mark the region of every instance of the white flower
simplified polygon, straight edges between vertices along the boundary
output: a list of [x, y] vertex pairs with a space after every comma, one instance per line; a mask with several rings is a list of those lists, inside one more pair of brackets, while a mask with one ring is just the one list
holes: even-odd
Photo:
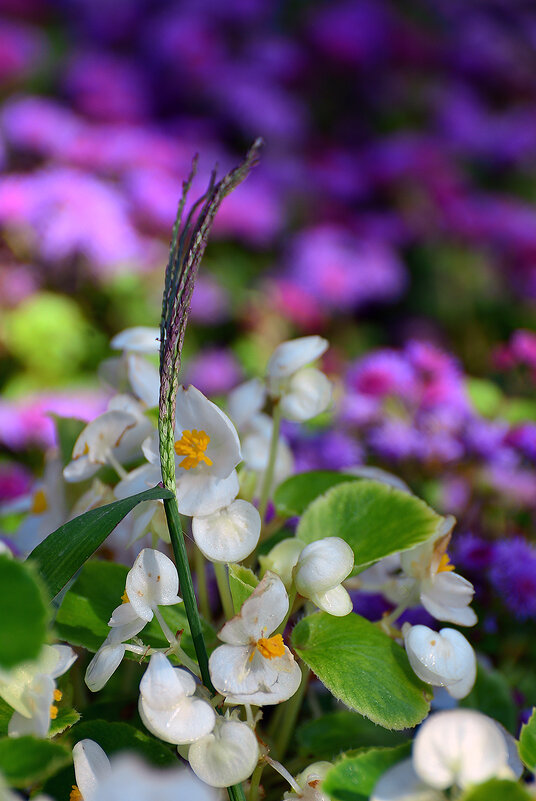
[[179, 582], [177, 571], [173, 562], [164, 554], [156, 550], [147, 548], [140, 552], [126, 578], [126, 592], [133, 611], [138, 617], [148, 622], [152, 620], [156, 607], [160, 605], [173, 605], [183, 600], [178, 596]]
[[135, 353], [131, 353], [126, 356], [128, 378], [134, 394], [150, 408], [157, 407], [159, 402], [160, 380], [159, 372], [156, 367], [141, 356]]
[[515, 748], [510, 747], [512, 738], [494, 721], [477, 711], [456, 709], [436, 713], [426, 720], [419, 729], [413, 745], [413, 763], [415, 771], [421, 780], [433, 788], [444, 789], [457, 785], [463, 789], [473, 784], [481, 783], [493, 777], [506, 778], [519, 777], [523, 771]]
[[34, 487], [31, 494], [18, 499], [8, 507], [4, 507], [5, 512], [29, 512], [17, 530], [15, 536], [16, 545], [20, 553], [26, 556], [51, 533], [67, 520], [68, 516], [65, 494], [65, 485], [62, 473], [62, 464], [56, 453], [52, 452], [47, 453], [43, 478]]
[[436, 619], [466, 626], [474, 625], [477, 621], [476, 613], [469, 607], [474, 593], [474, 587], [467, 579], [453, 572], [454, 566], [450, 563], [447, 551], [454, 519], [448, 516], [445, 521], [442, 532], [436, 537], [401, 554], [401, 566], [407, 576], [414, 580], [414, 587], [423, 606]]
[[194, 696], [196, 685], [194, 678], [184, 669], [174, 668], [162, 653], [156, 653], [151, 657], [149, 665], [140, 683], [139, 713], [144, 725], [154, 734], [167, 742], [178, 744], [192, 743], [211, 732], [215, 723], [215, 713], [209, 703]]
[[125, 602], [114, 610], [108, 624], [112, 628], [109, 634], [88, 665], [85, 676], [85, 683], [92, 692], [96, 692], [102, 689], [118, 667], [122, 660], [127, 649], [125, 642], [135, 636], [145, 627], [147, 620], [138, 616], [129, 602]]
[[190, 746], [188, 753], [188, 759], [191, 767], [198, 777], [208, 784], [214, 787], [227, 787], [242, 782], [250, 776], [255, 768], [259, 757], [258, 743], [254, 733], [246, 723], [221, 717], [216, 717], [213, 731]]
[[278, 703], [291, 697], [297, 691], [301, 678], [301, 672], [291, 653], [284, 643], [281, 635], [269, 636], [283, 621], [288, 611], [288, 596], [280, 577], [268, 572], [249, 598], [245, 601], [239, 614], [225, 624], [218, 636], [225, 644], [215, 649], [209, 660], [210, 675], [215, 688], [225, 696], [228, 703], [262, 705]]
[[263, 382], [259, 378], [254, 378], [240, 385], [230, 392], [227, 400], [229, 416], [240, 431], [244, 431], [248, 430], [253, 420], [259, 415], [266, 401], [266, 388]]
[[322, 610], [334, 616], [344, 616], [352, 611], [352, 602], [348, 593], [340, 583], [349, 575], [354, 565], [354, 556], [351, 547], [342, 539], [338, 537], [328, 537], [308, 544], [301, 552], [294, 570], [294, 580], [298, 593], [311, 600]]
[[100, 783], [111, 775], [110, 761], [101, 746], [91, 739], [82, 739], [73, 748], [73, 758], [76, 786], [71, 794], [71, 801], [77, 800], [76, 788], [84, 801], [94, 801]]
[[451, 696], [458, 699], [465, 697], [471, 690], [476, 678], [476, 658], [473, 649], [465, 637], [459, 632], [450, 628], [444, 628], [436, 632], [424, 625], [411, 626], [404, 623], [403, 631], [406, 650], [409, 661], [414, 671], [420, 679], [435, 686], [444, 686]]
[[[230, 504], [238, 494], [239, 484], [235, 467], [242, 459], [238, 434], [228, 417], [213, 403], [194, 387], [179, 387], [176, 406], [176, 429], [175, 436], [177, 500], [180, 513], [190, 516], [208, 515]], [[158, 438], [154, 437], [144, 444], [144, 453], [151, 464], [159, 465]]]
[[[245, 467], [250, 471], [256, 474], [256, 483], [255, 492], [259, 493], [264, 482], [264, 477], [269, 461], [273, 422], [269, 415], [259, 414], [252, 420], [247, 432], [244, 436], [242, 446], [242, 453]], [[292, 474], [294, 463], [293, 453], [284, 438], [280, 436], [278, 442], [274, 467], [272, 484], [270, 488], [270, 492], [283, 481]]]
[[269, 361], [267, 368], [267, 382], [269, 391], [272, 398], [279, 400], [282, 416], [290, 420], [305, 421], [319, 414], [326, 409], [331, 401], [332, 391], [331, 383], [323, 373], [316, 369], [306, 366], [324, 353], [328, 346], [328, 341], [318, 336], [309, 336], [285, 342], [276, 348]]
[[0, 670], [0, 696], [15, 710], [8, 725], [8, 735], [19, 736], [30, 734], [40, 737], [45, 737], [49, 731], [50, 721], [56, 717], [58, 710], [54, 702], [61, 700], [62, 694], [56, 687], [55, 679], [67, 671], [76, 659], [76, 654], [70, 647], [61, 645], [44, 645], [37, 661], [24, 663], [8, 671]]
[[385, 772], [376, 784], [370, 797], [370, 801], [445, 801], [444, 794], [423, 782], [415, 772], [412, 759], [410, 758], [398, 763]]
[[269, 571], [277, 574], [281, 579], [287, 590], [289, 590], [293, 582], [293, 570], [301, 553], [305, 547], [305, 543], [295, 537], [282, 540], [273, 547], [267, 555], [259, 555], [259, 561], [264, 572]]
[[259, 539], [261, 527], [261, 520], [258, 510], [250, 503], [244, 500], [237, 499], [228, 506], [206, 516], [194, 517], [192, 521], [192, 534], [197, 545], [206, 558], [214, 562], [225, 563], [238, 562], [246, 558], [255, 548]]
[[114, 336], [111, 341], [111, 345], [112, 349], [130, 352], [135, 352], [149, 354], [158, 354], [160, 345], [159, 341], [160, 333], [159, 328], [153, 327], [138, 326], [125, 329]]
[[310, 765], [303, 771], [295, 777], [295, 781], [300, 789], [300, 793], [295, 790], [286, 792], [283, 797], [284, 801], [291, 801], [294, 799], [299, 798], [305, 801], [330, 801], [329, 796], [321, 790], [321, 784], [330, 768], [333, 767], [332, 763], [325, 761], [320, 761]]

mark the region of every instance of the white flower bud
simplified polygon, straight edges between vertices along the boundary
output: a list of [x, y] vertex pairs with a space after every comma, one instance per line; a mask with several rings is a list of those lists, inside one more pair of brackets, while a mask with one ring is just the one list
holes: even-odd
[[93, 692], [99, 691], [103, 688], [120, 664], [125, 654], [125, 645], [121, 643], [114, 645], [108, 644], [106, 640], [96, 653], [88, 665], [85, 675], [85, 682], [88, 688]]
[[329, 345], [327, 340], [317, 335], [313, 335], [284, 342], [275, 349], [267, 365], [267, 375], [270, 380], [289, 377], [303, 367], [319, 358], [327, 349]]
[[159, 328], [153, 327], [136, 326], [124, 330], [113, 337], [110, 344], [112, 349], [133, 352], [152, 354], [158, 353], [160, 333]]
[[155, 608], [160, 605], [173, 605], [182, 601], [178, 595], [179, 583], [176, 567], [170, 559], [162, 553], [153, 549], [145, 549], [140, 552], [127, 576], [126, 583], [126, 590], [130, 604], [136, 615], [146, 621], [152, 620]]
[[472, 690], [476, 676], [476, 659], [473, 649], [465, 637], [460, 632], [446, 627], [438, 633], [423, 625], [411, 626], [406, 623], [403, 629], [406, 650], [411, 666], [420, 679], [435, 686], [444, 686], [454, 698], [463, 698]]
[[326, 761], [320, 761], [310, 765], [303, 771], [294, 778], [301, 789], [301, 794], [294, 791], [286, 792], [284, 796], [284, 801], [290, 801], [297, 798], [302, 799], [302, 801], [330, 801], [330, 798], [321, 790], [321, 784], [327, 773], [333, 764]]
[[295, 585], [298, 593], [311, 600], [320, 608], [332, 615], [343, 616], [349, 613], [352, 608], [351, 599], [341, 583], [353, 569], [354, 561], [353, 551], [345, 541], [337, 537], [329, 537], [311, 543], [304, 548], [299, 557], [294, 572]]
[[229, 720], [220, 717], [216, 719], [213, 731], [190, 746], [188, 754], [188, 759], [193, 770], [200, 779], [214, 787], [225, 787], [240, 783], [249, 777], [256, 766], [259, 756], [258, 744], [254, 733], [247, 724], [236, 720]]
[[281, 579], [287, 590], [291, 587], [293, 580], [292, 574], [299, 557], [305, 546], [302, 541], [294, 537], [283, 540], [274, 546], [267, 555], [260, 555], [259, 559], [263, 572], [270, 571], [277, 574]]
[[255, 548], [259, 539], [261, 527], [261, 520], [258, 510], [250, 503], [244, 500], [238, 499], [229, 505], [207, 516], [192, 518], [192, 532], [195, 542], [206, 558], [214, 562], [225, 563], [238, 562], [246, 558]]
[[92, 801], [96, 794], [99, 783], [107, 778], [111, 775], [111, 767], [109, 759], [103, 749], [97, 743], [90, 739], [84, 739], [77, 742], [73, 748], [73, 759], [76, 783], [84, 801]]
[[323, 372], [310, 367], [301, 369], [290, 378], [286, 390], [282, 393], [280, 403], [282, 415], [285, 419], [301, 422], [311, 419], [326, 410], [331, 402], [332, 394], [332, 384]]

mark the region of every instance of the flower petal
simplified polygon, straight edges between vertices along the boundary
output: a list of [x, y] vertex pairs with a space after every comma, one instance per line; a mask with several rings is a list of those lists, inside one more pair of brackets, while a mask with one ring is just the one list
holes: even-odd
[[369, 801], [444, 801], [443, 794], [423, 783], [414, 771], [411, 758], [408, 758], [388, 769], [381, 777], [375, 786]]
[[289, 601], [286, 590], [279, 576], [268, 571], [262, 580], [242, 606], [240, 613], [225, 624], [218, 635], [223, 642], [235, 645], [249, 645], [251, 641], [256, 642], [259, 638], [269, 636], [283, 621], [288, 611]]
[[193, 517], [212, 514], [223, 507], [228, 506], [236, 497], [239, 491], [239, 483], [236, 470], [232, 470], [231, 474], [226, 478], [220, 479], [204, 472], [193, 470], [189, 472], [183, 471], [177, 475], [177, 501], [179, 510], [182, 514]]
[[216, 724], [212, 733], [192, 744], [189, 750], [188, 757], [190, 765], [198, 777], [208, 784], [214, 787], [227, 787], [242, 782], [250, 776], [257, 764], [259, 753], [257, 740], [253, 732], [247, 724], [239, 721], [216, 718]]
[[147, 621], [152, 620], [154, 608], [159, 605], [172, 605], [181, 601], [178, 595], [179, 581], [176, 568], [172, 561], [164, 554], [156, 550], [147, 548], [142, 550], [136, 559], [132, 568], [127, 575], [126, 584], [126, 591], [133, 610], [141, 618]]
[[329, 347], [328, 341], [322, 337], [314, 335], [300, 338], [284, 342], [275, 349], [268, 363], [266, 372], [270, 379], [278, 379], [291, 376], [301, 368], [319, 358]]
[[137, 326], [126, 329], [115, 335], [112, 339], [110, 344], [112, 349], [133, 352], [152, 354], [158, 354], [160, 345], [159, 341], [160, 333], [159, 328], [153, 327]]
[[332, 384], [324, 373], [314, 368], [302, 368], [290, 380], [288, 386], [281, 396], [280, 405], [283, 418], [295, 421], [305, 421], [317, 416], [328, 408], [332, 398]]
[[192, 523], [192, 533], [196, 543], [204, 555], [211, 561], [223, 563], [238, 562], [246, 558], [255, 548], [259, 539], [261, 527], [261, 520], [258, 510], [250, 503], [240, 499], [209, 516], [199, 517], [194, 517]]
[[111, 767], [110, 762], [105, 752], [97, 743], [90, 739], [83, 739], [76, 743], [73, 749], [73, 759], [76, 782], [76, 784], [82, 795], [84, 801], [92, 801], [100, 783], [111, 775]]
[[125, 647], [122, 643], [116, 644], [109, 644], [105, 641], [96, 653], [88, 665], [85, 675], [85, 682], [87, 686], [92, 692], [96, 692], [102, 689], [119, 666], [125, 654]]

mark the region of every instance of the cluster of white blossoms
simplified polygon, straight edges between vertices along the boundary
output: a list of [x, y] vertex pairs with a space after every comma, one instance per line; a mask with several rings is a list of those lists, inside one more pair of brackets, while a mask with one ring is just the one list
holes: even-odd
[[453, 788], [464, 790], [492, 778], [515, 779], [520, 778], [523, 768], [518, 757], [514, 739], [494, 720], [474, 710], [449, 710], [434, 714], [422, 724], [413, 743], [412, 757], [396, 764], [383, 775], [374, 788], [370, 801], [446, 801], [447, 797], [443, 792]]

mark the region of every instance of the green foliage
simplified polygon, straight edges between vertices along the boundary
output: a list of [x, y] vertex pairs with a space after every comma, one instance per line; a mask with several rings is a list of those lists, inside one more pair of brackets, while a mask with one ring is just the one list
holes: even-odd
[[483, 416], [492, 418], [497, 415], [504, 400], [504, 397], [500, 389], [496, 384], [489, 380], [471, 377], [466, 380], [466, 387], [471, 401], [476, 411]]
[[274, 503], [278, 514], [286, 516], [301, 516], [307, 507], [318, 497], [332, 487], [342, 483], [349, 483], [359, 478], [335, 471], [322, 470], [305, 472], [288, 478], [276, 488], [274, 496]]
[[[114, 563], [94, 560], [86, 563], [76, 581], [65, 595], [56, 618], [56, 630], [60, 638], [76, 646], [82, 646], [91, 651], [96, 651], [109, 633], [108, 621], [113, 611], [121, 602], [121, 597], [124, 592], [128, 567]], [[161, 607], [162, 615], [173, 632], [184, 630], [180, 644], [188, 654], [193, 657], [195, 653], [183, 604]], [[166, 647], [167, 643], [157, 621], [153, 619], [143, 630], [142, 637], [144, 642], [155, 647]], [[208, 645], [215, 645], [215, 634], [209, 625], [204, 623], [204, 635]]]
[[64, 746], [49, 740], [38, 739], [30, 736], [16, 738], [6, 737], [0, 739], [0, 773], [10, 785], [19, 788], [27, 787], [37, 782], [43, 781], [72, 760], [71, 751]]
[[229, 584], [235, 612], [239, 612], [244, 602], [251, 594], [259, 582], [258, 579], [251, 569], [239, 564], [229, 564]]
[[471, 693], [460, 701], [460, 706], [477, 710], [493, 718], [502, 724], [511, 734], [515, 733], [517, 722], [517, 710], [508, 683], [502, 674], [494, 670], [487, 670], [479, 663], [477, 669], [477, 678]]
[[0, 628], [0, 668], [9, 669], [24, 661], [32, 660], [37, 657], [45, 640], [49, 616], [47, 602], [39, 582], [31, 566], [4, 555], [0, 555], [0, 608], [2, 612], [2, 624]]
[[2, 698], [0, 698], [0, 737], [7, 736], [8, 728], [9, 721], [14, 711], [12, 707]]
[[49, 731], [49, 737], [54, 737], [64, 732], [78, 722], [82, 715], [74, 709], [66, 707], [62, 709], [60, 706], [57, 716], [54, 720], [51, 720]]
[[443, 519], [421, 500], [414, 496], [375, 481], [362, 480], [336, 486], [314, 501], [305, 512], [299, 524], [296, 536], [307, 543], [330, 536], [336, 536], [345, 540], [353, 548], [356, 564], [355, 573], [390, 554], [407, 550], [431, 537], [439, 530]]
[[521, 785], [513, 781], [502, 779], [492, 779], [469, 790], [461, 797], [460, 801], [528, 801], [532, 798]]
[[519, 756], [528, 769], [536, 774], [536, 709], [535, 707], [528, 722], [522, 726], [519, 741]]
[[63, 468], [72, 460], [72, 454], [76, 440], [81, 432], [88, 423], [76, 418], [68, 418], [59, 416], [52, 413], [50, 415], [54, 421], [58, 438], [61, 462]]
[[407, 738], [404, 734], [386, 729], [373, 723], [362, 715], [346, 710], [339, 710], [301, 724], [296, 731], [296, 737], [300, 752], [316, 759], [331, 760], [345, 750], [368, 746], [395, 746], [403, 743]]
[[155, 487], [130, 497], [89, 511], [66, 523], [52, 533], [32, 551], [28, 558], [34, 561], [52, 597], [56, 596], [88, 558], [92, 555], [123, 518], [138, 504], [144, 501], [173, 497], [170, 491], [160, 487]]
[[292, 633], [293, 646], [299, 655], [336, 698], [352, 709], [387, 729], [402, 729], [416, 726], [429, 712], [428, 687], [416, 677], [410, 666], [404, 650], [373, 624], [353, 613], [343, 617], [334, 617], [321, 611], [302, 619], [295, 627]]
[[367, 801], [377, 782], [387, 769], [409, 756], [410, 750], [410, 743], [391, 748], [375, 748], [352, 754], [347, 754], [329, 770], [322, 785], [322, 789], [335, 801]]

